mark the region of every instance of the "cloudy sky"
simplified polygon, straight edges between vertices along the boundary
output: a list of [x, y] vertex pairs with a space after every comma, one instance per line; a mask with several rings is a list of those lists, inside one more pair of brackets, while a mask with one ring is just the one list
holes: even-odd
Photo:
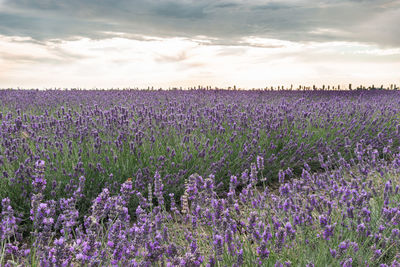
[[170, 0], [0, 0], [0, 88], [18, 87], [27, 88], [54, 88], [79, 87], [83, 88], [164, 87], [187, 87], [199, 85], [225, 87], [236, 85], [245, 88], [285, 85], [343, 85], [351, 84], [378, 85], [400, 84], [400, 0], [394, 0], [279, 0], [274, 1], [264, 0]]

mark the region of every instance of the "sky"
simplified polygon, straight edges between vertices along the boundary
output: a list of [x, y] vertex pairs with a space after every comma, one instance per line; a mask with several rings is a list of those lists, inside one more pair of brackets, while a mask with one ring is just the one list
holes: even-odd
[[318, 86], [324, 85], [347, 87], [350, 82], [355, 86], [361, 85], [389, 86], [400, 82], [400, 0], [284, 0], [280, 1], [238, 0], [170, 0], [0, 0], [0, 88], [145, 88], [149, 87], [162, 88], [205, 86], [220, 87], [259, 88], [295, 85]]

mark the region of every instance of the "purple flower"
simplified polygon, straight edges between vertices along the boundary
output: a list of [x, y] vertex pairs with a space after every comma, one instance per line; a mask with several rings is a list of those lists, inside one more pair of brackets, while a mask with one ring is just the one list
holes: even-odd
[[32, 185], [36, 193], [40, 193], [43, 192], [46, 187], [47, 182], [44, 176], [45, 164], [46, 163], [42, 160], [38, 160], [35, 164], [35, 174], [33, 178]]
[[323, 227], [327, 225], [328, 221], [326, 217], [327, 216], [321, 215], [319, 216], [319, 220], [321, 227]]
[[257, 167], [259, 171], [260, 169], [260, 171], [264, 170], [264, 158], [261, 156], [257, 156]]
[[382, 254], [382, 250], [380, 249], [376, 249], [374, 252], [374, 257], [375, 259], [379, 258]]
[[237, 266], [242, 266], [244, 261], [243, 254], [243, 249], [241, 248], [237, 253]]
[[278, 249], [281, 249], [283, 246], [285, 242], [286, 236], [286, 232], [284, 228], [280, 227], [279, 226], [278, 230], [275, 235], [276, 239], [276, 245]]
[[217, 257], [218, 258], [220, 259], [222, 257], [223, 251], [223, 238], [219, 235], [218, 234], [214, 236], [214, 240], [213, 242]]
[[158, 205], [162, 206], [164, 205], [163, 188], [164, 187], [161, 180], [161, 177], [158, 171], [156, 171], [154, 178], [154, 194], [156, 197], [158, 201]]
[[14, 215], [14, 211], [10, 204], [10, 199], [5, 197], [2, 201], [2, 211], [0, 217], [0, 241], [6, 240], [10, 238], [15, 235], [18, 229], [17, 224], [17, 219]]
[[280, 184], [283, 184], [285, 181], [285, 172], [281, 170], [280, 170], [278, 174], [278, 179]]
[[260, 246], [257, 248], [257, 252], [261, 260], [267, 259], [269, 256], [270, 252], [267, 247], [267, 243], [263, 241], [262, 241]]
[[347, 241], [342, 241], [338, 246], [341, 253], [343, 253], [348, 249], [350, 244], [349, 245], [349, 241], [345, 240]]
[[357, 231], [360, 235], [364, 235], [366, 232], [366, 228], [364, 223], [362, 223], [357, 226]]
[[331, 237], [334, 235], [335, 225], [327, 225], [324, 230], [323, 235], [324, 239], [329, 240], [330, 240], [330, 236]]
[[353, 258], [349, 258], [345, 260], [346, 261], [341, 262], [342, 267], [352, 267], [353, 260], [351, 259]]
[[329, 248], [330, 253], [334, 259], [335, 257], [336, 259], [337, 253], [336, 249], [333, 249]]

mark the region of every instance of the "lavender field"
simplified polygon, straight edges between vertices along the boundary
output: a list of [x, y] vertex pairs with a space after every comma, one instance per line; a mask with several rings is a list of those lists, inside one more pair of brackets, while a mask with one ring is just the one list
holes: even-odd
[[1, 90], [0, 95], [0, 196], [2, 200], [0, 220], [0, 266], [400, 266], [400, 92], [396, 90], [308, 91], [173, 90], [169, 91], [130, 90]]

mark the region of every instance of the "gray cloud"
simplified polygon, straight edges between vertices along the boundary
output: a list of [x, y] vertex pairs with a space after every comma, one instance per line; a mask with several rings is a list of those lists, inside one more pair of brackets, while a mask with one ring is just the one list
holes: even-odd
[[185, 19], [189, 20], [204, 19], [207, 15], [205, 11], [206, 5], [192, 4], [180, 4], [172, 2], [162, 3], [153, 8], [154, 14], [158, 16], [175, 19]]
[[172, 63], [184, 61], [188, 59], [189, 57], [186, 51], [182, 51], [175, 55], [159, 55], [154, 59], [158, 62]]
[[7, 61], [10, 61], [16, 63], [61, 63], [65, 61], [63, 60], [52, 57], [47, 57], [31, 55], [23, 55], [5, 52], [0, 52], [0, 59]]
[[373, 43], [383, 46], [400, 47], [400, 35], [399, 28], [396, 24], [400, 15], [400, 1], [386, 0], [377, 1], [369, 0], [328, 0], [316, 2], [311, 0], [285, 1], [242, 1], [238, 0], [224, 1], [204, 0], [200, 1], [188, 0], [164, 1], [148, 0], [88, 0], [84, 1], [76, 0], [6, 0], [0, 10], [0, 34], [7, 35], [29, 36], [36, 40], [58, 39], [67, 39], [82, 36], [95, 39], [109, 37], [111, 32], [121, 32], [133, 38], [142, 35], [165, 37], [179, 36], [191, 38], [200, 35], [216, 38], [214, 44], [237, 44], [244, 36], [254, 36], [287, 40], [299, 42], [350, 41]]
[[289, 9], [297, 7], [295, 5], [291, 5], [284, 3], [272, 2], [268, 2], [270, 3], [260, 5], [256, 5], [251, 8], [256, 11], [261, 10], [272, 10]]

